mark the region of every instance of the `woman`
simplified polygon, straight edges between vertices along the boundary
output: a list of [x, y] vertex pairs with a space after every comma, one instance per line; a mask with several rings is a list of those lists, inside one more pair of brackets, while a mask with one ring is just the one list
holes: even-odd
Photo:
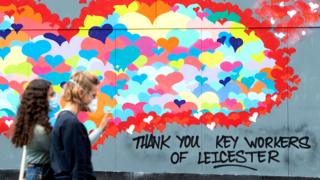
[[97, 109], [97, 100], [96, 98], [99, 81], [96, 76], [86, 72], [78, 72], [73, 74], [70, 81], [64, 85], [64, 92], [62, 98], [65, 103], [64, 109], [59, 114], [55, 125], [52, 132], [52, 140], [50, 152], [51, 166], [54, 172], [54, 178], [59, 180], [66, 179], [79, 179], [87, 180], [96, 179], [93, 173], [93, 169], [91, 161], [91, 147], [90, 140], [95, 141], [101, 134], [107, 125], [109, 114], [105, 115], [104, 120], [101, 122], [103, 129], [99, 128], [89, 137], [84, 125], [78, 120], [77, 116], [80, 111], [84, 111], [95, 112]]
[[26, 144], [26, 161], [27, 165], [26, 174], [26, 180], [50, 179], [50, 171], [49, 158], [50, 138], [51, 126], [50, 126], [48, 114], [50, 109], [58, 107], [55, 98], [55, 94], [51, 86], [51, 83], [45, 80], [40, 79], [36, 79], [31, 81], [27, 87], [22, 95], [21, 100], [16, 119], [13, 137], [12, 138], [12, 143], [17, 147], [22, 147]]

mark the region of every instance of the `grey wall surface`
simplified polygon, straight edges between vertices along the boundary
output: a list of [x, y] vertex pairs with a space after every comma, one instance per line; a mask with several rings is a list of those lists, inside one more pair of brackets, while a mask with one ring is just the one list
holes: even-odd
[[[257, 175], [297, 176], [316, 177], [320, 177], [320, 159], [319, 146], [320, 138], [319, 134], [320, 130], [320, 75], [319, 71], [320, 63], [319, 57], [320, 37], [320, 29], [312, 29], [312, 34], [309, 34], [295, 45], [297, 51], [292, 57], [291, 65], [296, 71], [302, 80], [299, 86], [299, 90], [294, 93], [293, 97], [286, 102], [281, 104], [278, 108], [274, 108], [271, 113], [261, 118], [255, 123], [248, 128], [244, 127], [232, 128], [228, 129], [222, 128], [215, 129], [212, 131], [204, 126], [200, 126], [182, 127], [174, 124], [168, 125], [166, 130], [162, 133], [156, 132], [155, 135], [160, 135], [171, 136], [170, 145], [170, 149], [145, 149], [147, 150], [136, 149], [136, 143], [131, 139], [145, 134], [132, 134], [123, 133], [114, 138], [108, 139], [97, 151], [93, 151], [93, 162], [95, 170], [102, 171], [120, 171], [135, 172], [158, 173], [188, 173], [211, 174]], [[245, 137], [249, 138], [264, 137], [297, 136], [298, 137], [308, 136], [311, 149], [302, 149], [292, 148], [276, 149], [279, 153], [278, 160], [281, 162], [261, 163], [255, 161], [242, 164], [256, 169], [256, 170], [240, 167], [228, 167], [214, 168], [214, 164], [197, 164], [199, 152], [210, 151], [216, 151], [216, 137], [222, 135], [235, 137], [239, 136], [240, 140], [235, 150], [249, 150], [243, 139]], [[0, 169], [15, 169], [19, 168], [21, 151], [14, 148], [6, 137], [0, 136]], [[42, 0], [53, 11], [58, 13], [63, 17], [78, 17], [80, 9], [86, 4], [79, 5], [77, 0], [62, 1]], [[175, 136], [184, 136], [182, 135], [199, 136], [200, 148], [179, 148]], [[170, 158], [173, 152], [188, 151], [188, 158], [177, 164], [170, 163]], [[238, 3], [241, 8], [246, 8], [251, 7], [254, 1], [230, 1]], [[269, 151], [270, 149], [261, 148], [255, 150]]]

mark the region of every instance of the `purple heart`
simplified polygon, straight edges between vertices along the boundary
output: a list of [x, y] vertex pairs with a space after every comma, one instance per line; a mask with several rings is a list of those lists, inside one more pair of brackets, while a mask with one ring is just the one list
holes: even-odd
[[225, 86], [226, 86], [226, 84], [232, 79], [229, 77], [227, 77], [223, 80], [219, 80], [219, 83]]
[[11, 30], [9, 29], [5, 29], [7, 30], [0, 30], [0, 36], [4, 38], [5, 39], [11, 32]]
[[240, 38], [231, 37], [229, 40], [229, 41], [233, 48], [235, 52], [236, 52], [239, 47], [243, 44], [243, 40]]
[[16, 32], [17, 33], [22, 29], [23, 25], [21, 24], [12, 24], [11, 26]]
[[224, 36], [219, 38], [218, 37], [217, 42], [218, 42], [222, 44], [224, 44], [225, 40], [226, 40], [226, 36]]
[[97, 26], [92, 27], [89, 31], [89, 36], [95, 39], [99, 40], [103, 43], [105, 43], [105, 41], [108, 35], [112, 33], [113, 29], [112, 25], [108, 24], [106, 24], [101, 27]]
[[181, 100], [175, 99], [174, 102], [179, 108], [184, 104], [187, 102], [185, 100]]
[[66, 40], [64, 37], [60, 35], [58, 36], [52, 33], [45, 33], [44, 36], [46, 38], [54, 41], [60, 45], [61, 46], [63, 42], [67, 41]]

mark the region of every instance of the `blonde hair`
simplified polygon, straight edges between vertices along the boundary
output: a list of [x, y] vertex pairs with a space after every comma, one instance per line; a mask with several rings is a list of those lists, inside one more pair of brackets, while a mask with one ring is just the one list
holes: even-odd
[[71, 78], [70, 82], [66, 83], [64, 86], [64, 92], [62, 96], [62, 100], [65, 102], [79, 103], [81, 100], [80, 94], [79, 92], [84, 90], [85, 92], [83, 93], [87, 93], [92, 91], [93, 87], [98, 85], [100, 83], [97, 76], [88, 72], [80, 71], [81, 72], [77, 72], [72, 75]]

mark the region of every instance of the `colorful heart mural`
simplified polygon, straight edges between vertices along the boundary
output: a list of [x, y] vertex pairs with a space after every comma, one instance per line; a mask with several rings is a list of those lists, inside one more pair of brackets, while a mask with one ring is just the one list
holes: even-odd
[[[289, 65], [291, 55], [296, 50], [286, 46], [291, 37], [301, 37], [301, 30], [284, 29], [288, 24], [296, 26], [317, 22], [319, 15], [317, 11], [310, 9], [307, 3], [301, 2], [285, 5], [277, 4], [278, 9], [270, 7], [275, 4], [265, 1], [263, 7], [255, 11], [262, 21], [253, 18], [253, 12], [249, 9], [242, 11], [236, 4], [189, 0], [180, 2], [176, 0], [164, 1], [131, 0], [109, 1], [98, 0], [90, 3], [88, 7], [82, 9], [80, 17], [71, 21], [67, 18], [61, 20], [58, 15], [52, 13], [42, 4], [37, 4], [31, 0], [22, 1], [10, 0], [0, 3], [0, 132], [5, 134], [12, 126], [19, 102], [19, 96], [29, 81], [35, 78], [43, 78], [53, 83], [55, 91], [60, 94], [64, 83], [68, 81], [73, 72], [85, 70], [96, 74], [102, 82], [99, 88], [99, 110], [93, 114], [81, 113], [79, 117], [89, 131], [94, 130], [105, 112], [111, 110], [113, 117], [106, 131], [97, 144], [101, 144], [108, 136], [116, 136], [119, 132], [129, 133], [152, 132], [156, 130], [163, 131], [168, 123], [176, 123], [182, 126], [203, 125], [211, 128], [237, 126], [241, 125], [248, 126], [260, 116], [270, 113], [271, 109], [292, 96], [292, 92], [296, 90], [300, 80]], [[50, 113], [52, 124], [59, 108]], [[287, 14], [294, 6], [297, 13]]]

